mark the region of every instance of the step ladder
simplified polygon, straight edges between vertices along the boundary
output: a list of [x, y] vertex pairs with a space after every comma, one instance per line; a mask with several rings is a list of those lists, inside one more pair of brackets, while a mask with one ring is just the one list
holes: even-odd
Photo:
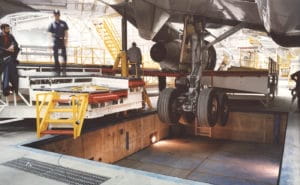
[[112, 18], [106, 17], [104, 18], [103, 18], [101, 23], [94, 23], [97, 33], [99, 34], [111, 56], [114, 60], [116, 59], [121, 50], [121, 44], [120, 37], [111, 19]]
[[36, 117], [37, 137], [39, 138], [44, 135], [48, 134], [55, 135], [73, 135], [74, 140], [75, 139], [80, 136], [85, 116], [88, 105], [88, 94], [76, 94], [71, 96], [58, 93], [59, 92], [52, 92], [48, 93], [41, 93], [36, 95]]

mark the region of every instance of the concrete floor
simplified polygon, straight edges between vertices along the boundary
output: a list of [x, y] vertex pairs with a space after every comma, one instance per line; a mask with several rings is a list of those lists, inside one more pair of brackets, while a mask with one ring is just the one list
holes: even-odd
[[[180, 185], [202, 185], [207, 184], [188, 180], [182, 179], [146, 172], [102, 163], [60, 154], [40, 150], [22, 146], [24, 144], [30, 143], [38, 140], [36, 137], [34, 121], [23, 121], [19, 122], [6, 124], [0, 124], [0, 185], [61, 185], [65, 183], [46, 178], [13, 168], [2, 165], [6, 162], [23, 157], [64, 167], [78, 170], [110, 178], [110, 179], [100, 185]], [[49, 138], [48, 136], [40, 140]]]
[[229, 141], [219, 140], [213, 140], [205, 138], [189, 138], [185, 139], [173, 139], [161, 141], [144, 150], [136, 153], [114, 164], [121, 166], [172, 176], [219, 185], [242, 185], [267, 185], [276, 184], [279, 172], [279, 168], [281, 157], [281, 153], [282, 149], [280, 145], [271, 145]]
[[300, 183], [300, 130], [300, 126], [299, 122], [300, 118], [300, 111], [297, 111], [289, 113], [289, 120], [288, 127], [286, 133], [285, 143], [283, 157], [281, 170], [280, 179], [280, 185], [299, 185]]

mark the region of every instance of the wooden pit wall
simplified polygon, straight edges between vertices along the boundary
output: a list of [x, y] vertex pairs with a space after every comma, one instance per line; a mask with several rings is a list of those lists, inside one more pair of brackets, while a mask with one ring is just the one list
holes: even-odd
[[[211, 138], [220, 139], [226, 139], [236, 141], [241, 141], [261, 143], [272, 144], [280, 144], [284, 143], [285, 132], [287, 124], [287, 113], [264, 113], [234, 112], [230, 112], [229, 118], [226, 126], [221, 126], [217, 124], [215, 127], [211, 128]], [[276, 140], [275, 133], [275, 119], [279, 119], [277, 118], [280, 117], [279, 136]], [[189, 133], [193, 135], [195, 134], [194, 126], [189, 125], [193, 127], [189, 129]], [[201, 127], [205, 127], [203, 124]]]
[[[41, 149], [58, 153], [75, 156], [77, 157], [109, 163], [113, 163], [138, 151], [150, 145], [151, 144], [150, 137], [151, 134], [156, 133], [157, 139], [158, 140], [165, 138], [169, 135], [169, 125], [161, 122], [156, 114], [150, 115], [132, 120], [130, 120], [117, 124], [106, 127], [95, 131], [89, 132], [81, 136], [75, 140], [71, 137], [66, 139], [50, 143], [44, 145], [39, 147]], [[126, 135], [128, 135], [128, 142], [126, 142]], [[102, 124], [100, 123], [94, 123], [97, 124]], [[127, 143], [128, 149], [126, 146]]]

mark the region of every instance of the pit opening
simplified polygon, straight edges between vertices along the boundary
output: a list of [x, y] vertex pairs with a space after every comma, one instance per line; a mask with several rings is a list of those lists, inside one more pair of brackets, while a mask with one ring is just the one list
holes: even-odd
[[[195, 125], [183, 123], [175, 126], [171, 126], [161, 122], [155, 112], [153, 112], [123, 119], [117, 119], [123, 121], [112, 121], [116, 118], [109, 119], [105, 118], [93, 120], [86, 124], [88, 128], [83, 129], [86, 131], [82, 136], [75, 140], [70, 137], [61, 136], [52, 138], [29, 144], [27, 146], [58, 153], [116, 165], [176, 177], [214, 184], [277, 184], [282, 157], [287, 121], [287, 113], [279, 112], [231, 112], [229, 118], [228, 124], [224, 127], [218, 125], [212, 128], [202, 127], [196, 136], [195, 129]], [[155, 135], [155, 142], [153, 138]]]

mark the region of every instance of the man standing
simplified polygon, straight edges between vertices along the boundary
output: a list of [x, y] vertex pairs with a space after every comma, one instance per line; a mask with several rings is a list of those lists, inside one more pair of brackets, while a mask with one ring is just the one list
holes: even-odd
[[[10, 34], [10, 26], [7, 24], [2, 24], [0, 27], [1, 28], [0, 39], [0, 74], [1, 84], [3, 89], [3, 93], [6, 97], [10, 92], [10, 88], [9, 83], [11, 83], [13, 87], [12, 87], [15, 92], [19, 91], [18, 90], [18, 76], [16, 67], [17, 61], [16, 63], [17, 56], [20, 50], [17, 42], [12, 34]], [[2, 81], [2, 73], [4, 74], [3, 77], [3, 84]]]
[[68, 26], [66, 22], [62, 20], [60, 20], [60, 11], [58, 10], [54, 10], [53, 12], [55, 19], [56, 20], [52, 23], [50, 25], [48, 29], [48, 33], [49, 31], [52, 35], [54, 44], [53, 45], [53, 51], [55, 63], [55, 70], [58, 76], [60, 75], [61, 70], [59, 62], [58, 52], [61, 48], [62, 56], [64, 61], [63, 66], [63, 72], [65, 76], [66, 71], [67, 55], [66, 51], [66, 47], [68, 40]]
[[139, 49], [134, 41], [132, 44], [132, 46], [127, 52], [127, 57], [131, 65], [130, 70], [130, 74], [133, 75], [134, 75], [139, 78], [141, 73], [140, 66], [142, 63], [142, 57], [140, 47]]
[[296, 72], [291, 75], [291, 79], [295, 81], [296, 83], [296, 87], [294, 89], [293, 88], [291, 92], [292, 96], [292, 103], [294, 102], [297, 97], [298, 101], [297, 99], [298, 103], [297, 104], [299, 112], [300, 110], [300, 71], [298, 71]]
[[300, 71], [298, 71], [292, 74], [291, 75], [291, 79], [295, 81], [296, 85], [296, 87], [292, 90], [293, 100], [293, 102], [296, 97], [300, 97]]
[[12, 56], [16, 57], [16, 55], [19, 51], [18, 44], [15, 39], [13, 35], [11, 34], [10, 33], [10, 26], [7, 24], [1, 24], [0, 43], [0, 60], [2, 61], [5, 57]]
[[298, 71], [292, 74], [291, 75], [291, 79], [295, 81], [296, 83], [296, 89], [300, 90], [300, 71]]

